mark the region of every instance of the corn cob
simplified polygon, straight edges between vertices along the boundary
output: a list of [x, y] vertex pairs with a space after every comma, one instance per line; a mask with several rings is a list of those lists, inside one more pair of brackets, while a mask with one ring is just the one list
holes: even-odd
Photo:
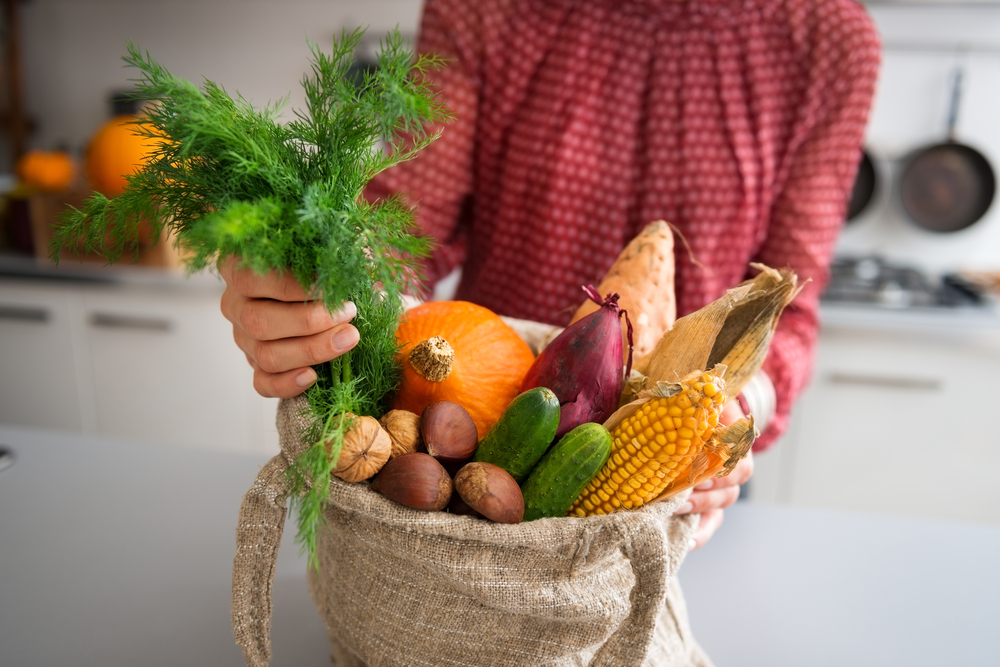
[[704, 468], [706, 457], [700, 455], [706, 448], [715, 449], [714, 437], [720, 414], [726, 400], [726, 385], [721, 375], [725, 368], [721, 366], [708, 372], [698, 371], [687, 376], [678, 384], [670, 384], [671, 389], [651, 398], [613, 429], [612, 453], [607, 463], [581, 494], [570, 510], [570, 515], [585, 516], [610, 513], [615, 510], [636, 508], [659, 497], [676, 485], [685, 485]]

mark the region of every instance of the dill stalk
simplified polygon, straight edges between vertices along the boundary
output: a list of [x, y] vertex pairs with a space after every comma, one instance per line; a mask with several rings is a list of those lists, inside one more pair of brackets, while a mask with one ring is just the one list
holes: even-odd
[[111, 263], [133, 251], [140, 224], [148, 225], [156, 239], [165, 227], [174, 234], [189, 271], [215, 269], [224, 258], [238, 257], [240, 266], [262, 274], [272, 270], [291, 273], [312, 297], [334, 312], [350, 299], [358, 307], [354, 322], [362, 337], [351, 353], [315, 368], [319, 379], [306, 393], [313, 422], [305, 436], [312, 445], [288, 468], [300, 542], [315, 567], [315, 550], [330, 481], [349, 422], [344, 413], [380, 417], [400, 378], [394, 329], [402, 307], [400, 298], [420, 277], [417, 259], [428, 255], [429, 241], [414, 234], [412, 212], [398, 197], [371, 204], [361, 196], [365, 186], [378, 172], [413, 156], [437, 136], [426, 128], [450, 118], [425, 80], [426, 72], [443, 64], [437, 56], [413, 57], [396, 30], [382, 41], [377, 68], [357, 80], [350, 69], [364, 31], [343, 32], [328, 55], [310, 42], [311, 70], [302, 80], [307, 106], [289, 123], [276, 120], [285, 100], [260, 109], [209, 80], [200, 87], [177, 77], [130, 42], [123, 61], [138, 70], [134, 99], [155, 102], [135, 123], [136, 132], [159, 142], [155, 152], [137, 172], [128, 176], [125, 191], [111, 200], [97, 193], [62, 218], [50, 250], [56, 262], [63, 246], [103, 252]]

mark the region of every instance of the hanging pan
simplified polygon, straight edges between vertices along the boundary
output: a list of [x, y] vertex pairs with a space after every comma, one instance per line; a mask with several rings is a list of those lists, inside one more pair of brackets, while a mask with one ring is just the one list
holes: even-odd
[[846, 222], [852, 224], [863, 212], [867, 211], [875, 197], [878, 184], [877, 176], [873, 160], [869, 151], [866, 147], [862, 152], [852, 190], [851, 196], [849, 201]]
[[980, 219], [990, 207], [995, 193], [996, 183], [994, 172], [986, 158], [976, 149], [955, 140], [955, 128], [962, 89], [962, 69], [957, 69], [954, 76], [948, 119], [947, 141], [920, 149], [910, 159], [901, 177], [900, 192], [902, 206], [912, 221], [919, 226], [930, 231], [947, 233], [967, 228]]

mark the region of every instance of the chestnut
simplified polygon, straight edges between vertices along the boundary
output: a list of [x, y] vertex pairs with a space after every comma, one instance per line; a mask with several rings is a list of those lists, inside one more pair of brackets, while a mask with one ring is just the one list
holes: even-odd
[[518, 523], [522, 520], [524, 512], [524, 501], [520, 487], [510, 474], [498, 466], [485, 462], [472, 462], [465, 465], [456, 475], [454, 481], [455, 491], [468, 506], [490, 520], [501, 523]]
[[457, 403], [442, 400], [431, 403], [423, 410], [420, 420], [420, 431], [427, 452], [447, 467], [467, 463], [472, 457], [478, 444], [478, 432], [474, 421], [465, 408]]
[[451, 498], [447, 506], [447, 511], [451, 514], [472, 516], [482, 518], [482, 516], [468, 505], [461, 497], [458, 493], [453, 493]]
[[429, 454], [418, 452], [403, 455], [389, 460], [374, 477], [371, 484], [372, 489], [401, 504], [414, 509], [426, 511], [439, 511], [448, 505], [453, 489], [452, 479], [442, 465]]

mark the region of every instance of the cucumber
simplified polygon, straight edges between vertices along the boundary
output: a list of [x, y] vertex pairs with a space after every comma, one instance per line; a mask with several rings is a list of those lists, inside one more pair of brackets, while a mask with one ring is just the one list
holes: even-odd
[[499, 419], [478, 444], [473, 460], [495, 464], [508, 472], [519, 483], [525, 479], [538, 461], [545, 453], [554, 440], [560, 417], [560, 405], [557, 396], [548, 388], [536, 387], [518, 395], [503, 412]]
[[596, 423], [585, 423], [572, 430], [557, 442], [535, 467], [522, 486], [525, 507], [523, 522], [541, 518], [565, 516], [580, 494], [606, 463], [611, 453], [612, 437], [606, 428]]

